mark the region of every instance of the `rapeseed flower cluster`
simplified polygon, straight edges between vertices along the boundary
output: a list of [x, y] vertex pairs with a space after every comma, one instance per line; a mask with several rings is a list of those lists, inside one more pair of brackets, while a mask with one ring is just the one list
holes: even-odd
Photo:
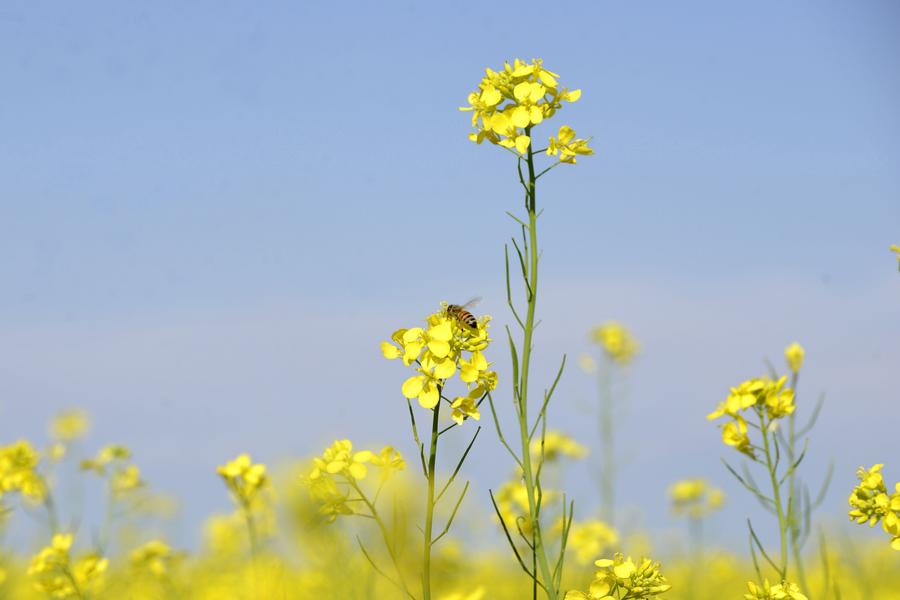
[[722, 507], [725, 497], [722, 490], [713, 486], [703, 479], [689, 479], [675, 482], [668, 490], [672, 511], [676, 515], [685, 515], [692, 519], [700, 519], [709, 515]]
[[[563, 102], [576, 102], [581, 96], [581, 89], [570, 90], [558, 84], [559, 75], [544, 68], [541, 59], [535, 59], [530, 63], [515, 58], [512, 64], [505, 63], [503, 69], [497, 71], [487, 68], [478, 89], [468, 95], [468, 106], [459, 108], [472, 113], [471, 124], [476, 131], [469, 134], [469, 140], [479, 144], [486, 140], [524, 155], [532, 145], [531, 129], [554, 115], [562, 106]], [[556, 137], [550, 137], [546, 152], [548, 156], [558, 156], [561, 163], [575, 163], [577, 155], [589, 155], [593, 153], [586, 139], [577, 138], [574, 130], [565, 125], [560, 127]]]
[[60, 442], [66, 443], [70, 443], [82, 438], [90, 431], [90, 419], [85, 411], [78, 409], [70, 409], [60, 413], [50, 422], [49, 431], [51, 438]]
[[802, 593], [798, 585], [785, 581], [771, 586], [767, 579], [762, 586], [758, 585], [753, 582], [748, 582], [749, 593], [744, 595], [745, 600], [808, 600], [807, 596]]
[[426, 320], [426, 326], [396, 330], [391, 337], [393, 343], [384, 341], [380, 346], [384, 357], [390, 359], [401, 359], [404, 365], [409, 366], [415, 364], [416, 374], [405, 380], [401, 388], [404, 397], [411, 399], [416, 398], [423, 408], [432, 409], [440, 402], [443, 387], [456, 373], [467, 386], [467, 394], [451, 401], [452, 417], [458, 424], [469, 418], [480, 419], [478, 404], [485, 395], [497, 386], [497, 373], [489, 369], [491, 365], [482, 353], [489, 346], [488, 330], [489, 316], [479, 319], [475, 328], [469, 327], [450, 315], [445, 304], [441, 311], [432, 314]]
[[612, 559], [602, 559], [594, 562], [598, 568], [587, 592], [577, 591], [568, 591], [565, 600], [646, 600], [667, 592], [671, 587], [659, 569], [659, 564], [645, 557], [636, 564], [631, 557], [626, 558], [620, 553], [616, 553]]
[[803, 364], [805, 356], [805, 350], [799, 343], [795, 342], [787, 347], [784, 352], [784, 355], [789, 368], [795, 374], [799, 372]]
[[892, 245], [888, 248], [897, 254], [898, 262], [898, 270], [900, 270], [900, 245]]
[[155, 539], [149, 541], [132, 551], [130, 557], [131, 566], [136, 571], [140, 573], [148, 573], [155, 577], [163, 577], [169, 574], [178, 558], [178, 554], [174, 552], [170, 546], [163, 541]]
[[38, 504], [44, 501], [47, 493], [47, 485], [37, 469], [40, 462], [40, 454], [26, 440], [20, 440], [8, 446], [0, 448], [0, 502], [5, 494], [18, 493], [26, 500], [34, 504]]
[[369, 471], [368, 464], [380, 469], [380, 483], [385, 482], [394, 473], [405, 469], [406, 463], [401, 454], [393, 446], [385, 446], [377, 454], [369, 450], [353, 451], [353, 443], [349, 440], [336, 440], [321, 456], [313, 459], [313, 468], [302, 481], [309, 487], [310, 494], [319, 505], [320, 512], [330, 523], [340, 515], [350, 515], [357, 514], [351, 506], [354, 502], [358, 502], [363, 493], [357, 484], [368, 476]]
[[131, 455], [130, 449], [122, 445], [114, 444], [103, 447], [94, 458], [81, 460], [81, 469], [93, 472], [103, 478], [107, 478], [111, 493], [115, 497], [120, 497], [143, 486], [145, 482], [141, 479], [139, 467], [130, 463]]
[[53, 536], [51, 543], [33, 557], [28, 572], [33, 581], [35, 588], [55, 598], [85, 598], [85, 593], [96, 589], [101, 584], [102, 576], [108, 565], [108, 560], [95, 553], [86, 554], [72, 562], [70, 551], [73, 541], [73, 535], [60, 533]]
[[543, 450], [543, 461], [550, 462], [554, 462], [562, 458], [581, 459], [587, 456], [589, 449], [572, 438], [561, 432], [555, 430], [551, 430], [546, 432], [542, 440], [538, 439], [532, 442], [532, 454], [536, 457], [540, 457]]
[[615, 321], [609, 321], [594, 328], [591, 332], [591, 339], [602, 347], [607, 356], [616, 363], [622, 366], [628, 365], [640, 351], [640, 345], [627, 328]]
[[794, 413], [794, 390], [785, 387], [786, 375], [776, 380], [765, 377], [748, 380], [731, 389], [729, 394], [706, 419], [713, 420], [723, 416], [732, 417], [731, 421], [722, 426], [722, 439], [725, 444], [752, 458], [756, 456], [755, 449], [749, 439], [747, 423], [742, 413], [751, 408], [761, 417], [766, 415], [770, 423]]
[[849, 503], [852, 509], [849, 513], [850, 518], [860, 524], [868, 523], [871, 528], [881, 522], [883, 530], [891, 536], [891, 548], [900, 551], [900, 481], [895, 484], [895, 492], [889, 495], [881, 472], [884, 464], [877, 464], [867, 469], [860, 467], [857, 471], [857, 477], [860, 482], [853, 490], [849, 498]]
[[217, 468], [217, 472], [221, 477], [237, 503], [243, 506], [253, 506], [261, 491], [266, 489], [269, 482], [264, 464], [254, 464], [249, 454], [240, 454], [237, 458]]
[[[568, 534], [567, 548], [572, 551], [577, 562], [581, 564], [588, 564], [596, 555], [601, 555], [619, 543], [619, 536], [617, 531], [607, 523], [598, 519], [579, 522], [573, 522]], [[563, 523], [559, 522], [560, 529]]]

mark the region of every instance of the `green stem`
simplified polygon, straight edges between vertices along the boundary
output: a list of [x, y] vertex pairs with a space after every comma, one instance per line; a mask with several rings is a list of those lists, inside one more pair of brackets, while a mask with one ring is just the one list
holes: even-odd
[[439, 416], [441, 403], [438, 402], [433, 409], [433, 416], [427, 474], [427, 495], [424, 536], [423, 557], [423, 600], [431, 600], [431, 557], [434, 513], [435, 505], [435, 487], [437, 448], [439, 433]]
[[766, 461], [767, 466], [773, 491], [773, 495], [779, 527], [780, 543], [780, 564], [779, 575], [782, 580], [787, 577], [788, 559], [788, 525], [786, 515], [782, 504], [780, 487], [777, 476], [775, 467], [773, 463], [769, 439], [768, 425], [765, 421], [764, 412], [759, 410], [760, 428], [763, 438]]
[[[804, 591], [808, 591], [805, 573], [802, 560], [800, 542], [800, 528], [801, 516], [798, 511], [798, 506], [799, 491], [796, 484], [795, 473], [793, 469], [789, 476], [788, 485], [791, 510], [788, 516], [791, 532], [791, 548], [793, 558], [796, 568], [798, 583]], [[789, 464], [793, 465], [796, 459], [796, 411], [789, 416], [788, 423], [788, 454]], [[798, 373], [794, 372], [791, 377], [790, 387], [794, 390], [796, 404], [796, 390], [798, 379]]]
[[527, 392], [537, 299], [538, 269], [538, 257], [536, 199], [536, 181], [532, 149], [529, 146], [527, 159], [528, 171], [528, 192], [526, 196], [526, 206], [529, 218], [529, 246], [528, 250], [529, 268], [528, 286], [530, 290], [524, 331], [519, 388], [519, 399], [518, 414], [522, 452], [523, 477], [527, 494], [529, 513], [534, 534], [534, 552], [539, 565], [543, 584], [550, 600], [558, 600], [558, 595], [542, 539], [537, 498], [537, 487], [532, 467], [529, 429], [527, 415]]
[[602, 454], [601, 491], [602, 512], [604, 520], [611, 525], [614, 525], [614, 495], [615, 465], [613, 414], [613, 402], [611, 384], [611, 361], [607, 355], [599, 371], [600, 401], [600, 431], [603, 450]]

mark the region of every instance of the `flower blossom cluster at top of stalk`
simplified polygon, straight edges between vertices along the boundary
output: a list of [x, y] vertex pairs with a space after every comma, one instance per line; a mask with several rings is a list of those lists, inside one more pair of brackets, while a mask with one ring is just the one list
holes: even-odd
[[[497, 71], [487, 68], [477, 90], [468, 95], [468, 105], [459, 110], [472, 112], [471, 124], [476, 131], [469, 134], [469, 139], [479, 144], [486, 140], [525, 155], [532, 143], [531, 128], [552, 117], [562, 106], [562, 102], [575, 102], [581, 97], [581, 89], [570, 90], [558, 84], [559, 75], [545, 69], [540, 59], [535, 59], [530, 63], [515, 58], [512, 64], [505, 63], [503, 69]], [[560, 127], [556, 137], [550, 137], [546, 153], [551, 156], [559, 156], [560, 162], [575, 163], [577, 155], [589, 155], [594, 152], [588, 145], [588, 140], [577, 138], [573, 129], [565, 125]]]
[[753, 582], [748, 582], [749, 593], [744, 595], [745, 600], [808, 600], [807, 596], [802, 593], [798, 585], [785, 581], [771, 586], [767, 579], [762, 586], [758, 585]]
[[616, 553], [613, 559], [602, 559], [594, 562], [598, 568], [587, 592], [574, 590], [567, 592], [564, 600], [646, 600], [667, 592], [671, 587], [660, 571], [659, 564], [647, 558], [643, 558], [636, 564], [631, 557], [626, 558], [620, 553]]
[[672, 512], [677, 515], [686, 515], [692, 519], [699, 519], [707, 516], [722, 507], [725, 497], [722, 490], [713, 486], [703, 479], [679, 480], [669, 488], [668, 493], [671, 502]]
[[748, 426], [743, 414], [747, 410], [752, 408], [760, 418], [767, 417], [770, 424], [774, 421], [790, 415], [795, 411], [793, 390], [785, 387], [786, 375], [776, 380], [764, 377], [747, 380], [732, 388], [726, 399], [711, 413], [707, 416], [707, 420], [714, 420], [725, 415], [733, 419], [722, 427], [722, 439], [725, 444], [734, 448], [751, 458], [755, 458], [755, 450], [749, 439]]
[[795, 342], [786, 347], [784, 353], [785, 359], [790, 369], [794, 374], [798, 373], [802, 366], [805, 358], [805, 350], [799, 343]]
[[627, 328], [615, 321], [609, 321], [594, 328], [591, 332], [591, 340], [601, 346], [608, 357], [619, 365], [624, 366], [630, 363], [640, 350], [640, 345]]
[[55, 534], [50, 545], [44, 548], [32, 558], [28, 571], [36, 589], [56, 598], [84, 598], [86, 593], [101, 584], [103, 575], [108, 565], [108, 560], [95, 553], [89, 553], [73, 561], [69, 553], [74, 540], [71, 534]]
[[264, 464], [254, 464], [249, 454], [241, 454], [233, 460], [217, 468], [217, 472], [222, 478], [234, 498], [240, 505], [248, 507], [252, 505], [261, 491], [268, 489], [269, 479]]
[[852, 509], [849, 513], [850, 518], [860, 524], [868, 523], [871, 528], [881, 522], [883, 530], [891, 536], [891, 548], [900, 551], [900, 481], [894, 485], [895, 492], [888, 495], [881, 471], [884, 464], [877, 464], [868, 469], [861, 467], [857, 470], [857, 476], [860, 482], [853, 490], [849, 498], [849, 503]]
[[[37, 470], [40, 460], [40, 455], [26, 440], [21, 440], [8, 446], [0, 448], [0, 500], [7, 494], [19, 493], [22, 497], [34, 504], [38, 504], [45, 500], [47, 492], [46, 484]], [[0, 517], [3, 513], [2, 506], [0, 508]]]
[[352, 491], [357, 488], [358, 482], [366, 478], [369, 471], [368, 464], [380, 468], [380, 482], [385, 482], [395, 472], [405, 469], [406, 463], [401, 454], [391, 446], [384, 446], [378, 454], [368, 450], [353, 452], [353, 444], [349, 439], [337, 440], [320, 456], [313, 459], [314, 466], [309, 474], [303, 481], [309, 487], [311, 496], [320, 504], [320, 513], [326, 517], [329, 522], [334, 521], [337, 516], [343, 514], [356, 514], [350, 505]]
[[897, 254], [898, 264], [898, 270], [900, 270], [900, 245], [892, 245], [888, 248]]
[[426, 320], [426, 326], [396, 330], [391, 337], [394, 343], [382, 342], [381, 349], [384, 356], [389, 359], [401, 359], [405, 366], [414, 366], [417, 373], [404, 381], [401, 390], [407, 399], [417, 398], [420, 405], [427, 409], [433, 409], [440, 400], [443, 388], [456, 373], [469, 391], [465, 396], [458, 396], [450, 403], [453, 409], [452, 418], [460, 424], [467, 418], [479, 419], [478, 402], [497, 385], [497, 373], [489, 369], [491, 365], [482, 353], [489, 346], [488, 327], [490, 317], [484, 316], [477, 320], [477, 326], [473, 328], [461, 323], [458, 319], [450, 315], [445, 304], [442, 310], [431, 315]]

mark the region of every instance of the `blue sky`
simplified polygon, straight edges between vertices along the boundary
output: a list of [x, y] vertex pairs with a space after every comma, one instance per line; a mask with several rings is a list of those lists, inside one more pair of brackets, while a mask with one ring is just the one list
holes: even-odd
[[[548, 380], [560, 354], [587, 352], [586, 330], [607, 318], [626, 322], [645, 346], [632, 372], [624, 424], [623, 499], [657, 532], [670, 528], [662, 492], [678, 476], [705, 475], [726, 487], [732, 499], [722, 526], [759, 511], [726, 476], [718, 460], [725, 452], [704, 416], [732, 384], [761, 372], [764, 355], [778, 361], [782, 348], [796, 338], [809, 350], [800, 394], [829, 396], [808, 466], [815, 475], [833, 458], [839, 471], [826, 509], [839, 520], [854, 467], [897, 457], [900, 275], [886, 246], [900, 242], [900, 8], [893, 2], [619, 3], [515, 3], [516, 11], [420, 3], [156, 3], [150, 8], [95, 2], [63, 4], [12, 1], [0, 11], [0, 440], [41, 439], [47, 418], [62, 407], [83, 406], [96, 417], [91, 448], [107, 441], [129, 442], [151, 483], [182, 498], [189, 544], [203, 514], [228, 506], [212, 468], [242, 450], [267, 461], [311, 454], [338, 436], [411, 448], [399, 386], [405, 373], [380, 358], [378, 343], [395, 328], [417, 322], [442, 300], [459, 301], [478, 293], [498, 326], [508, 322], [502, 291], [502, 243], [514, 230], [504, 212], [521, 206], [513, 164], [505, 153], [466, 141], [468, 117], [456, 111], [487, 67], [517, 56], [537, 57], [585, 95], [556, 118], [592, 138], [598, 154], [542, 178], [543, 291], [535, 384]], [[565, 376], [551, 421], [588, 443], [595, 434], [587, 409], [592, 383], [574, 368]], [[493, 432], [486, 430], [470, 471], [481, 494], [509, 474]], [[588, 514], [597, 504], [584, 466], [573, 468], [571, 485]], [[503, 377], [508, 363], [499, 344], [493, 357]], [[900, 480], [900, 463], [886, 474]]]

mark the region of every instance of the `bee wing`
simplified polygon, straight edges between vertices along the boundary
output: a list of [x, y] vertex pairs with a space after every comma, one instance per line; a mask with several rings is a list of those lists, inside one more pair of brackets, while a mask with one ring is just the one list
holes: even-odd
[[481, 302], [482, 298], [478, 296], [472, 298], [460, 307], [464, 309], [469, 309], [474, 308], [477, 304]]

